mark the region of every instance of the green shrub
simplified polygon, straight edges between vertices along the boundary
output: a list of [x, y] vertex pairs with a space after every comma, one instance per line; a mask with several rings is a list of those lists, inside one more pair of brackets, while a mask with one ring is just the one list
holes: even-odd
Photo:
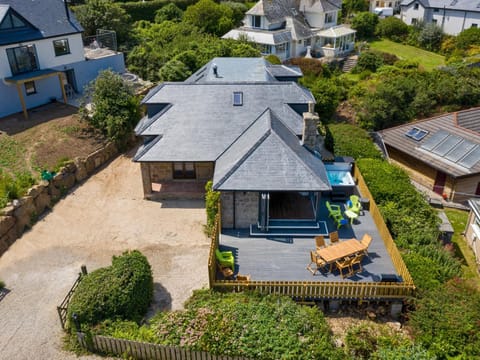
[[359, 127], [348, 124], [329, 124], [327, 127], [328, 131], [325, 140], [325, 146], [337, 156], [350, 156], [355, 159], [368, 158], [372, 158], [381, 159], [381, 152], [376, 148], [367, 132]]
[[303, 58], [294, 58], [289, 61], [289, 64], [294, 65], [300, 67], [305, 77], [314, 76], [314, 77], [325, 76], [329, 77], [329, 70], [327, 66], [322, 64], [322, 63], [315, 59]]
[[380, 360], [435, 360], [438, 358], [436, 356], [431, 354], [430, 352], [420, 345], [414, 344], [404, 344], [394, 347], [383, 347], [378, 350], [373, 359]]
[[397, 42], [401, 42], [407, 37], [409, 32], [408, 27], [402, 20], [392, 16], [393, 17], [388, 17], [384, 19], [380, 19], [378, 24], [377, 24], [375, 32], [377, 36], [383, 37], [391, 40]]
[[272, 54], [271, 54], [267, 56], [266, 55], [265, 59], [272, 64], [277, 65], [281, 65], [282, 63], [280, 59], [276, 55]]
[[417, 342], [421, 344], [440, 359], [454, 358], [461, 359], [480, 359], [480, 292], [460, 279], [454, 279], [443, 286], [424, 293], [422, 297], [417, 301], [416, 310], [410, 314], [411, 318], [410, 323], [414, 330]]
[[10, 200], [17, 199], [24, 195], [26, 192], [36, 181], [30, 173], [18, 173], [13, 176], [3, 172], [2, 172], [0, 168], [0, 208], [3, 208]]
[[218, 208], [220, 199], [220, 192], [213, 191], [212, 187], [213, 183], [210, 179], [207, 183], [205, 187], [206, 194], [205, 196], [206, 201], [207, 223], [206, 230], [208, 235], [211, 236], [213, 232], [215, 224], [216, 217], [218, 212]]
[[195, 0], [176, 0], [172, 2], [171, 0], [150, 0], [152, 1], [138, 2], [127, 2], [118, 4], [126, 11], [126, 13], [130, 15], [132, 22], [143, 20], [152, 22], [155, 20], [156, 12], [160, 9], [169, 4], [173, 4], [182, 10], [184, 10], [190, 5], [195, 3]]
[[74, 294], [68, 308], [68, 319], [71, 319], [73, 312], [78, 315], [79, 322], [83, 325], [94, 325], [106, 319], [122, 319], [138, 321], [145, 315], [153, 297], [153, 281], [151, 268], [145, 256], [138, 251], [134, 250], [112, 258], [112, 265], [108, 267], [97, 269], [84, 277]]
[[376, 72], [378, 68], [380, 68], [384, 63], [383, 55], [381, 53], [374, 51], [365, 51], [360, 54], [357, 64], [354, 68], [352, 72], [355, 73], [360, 73], [366, 71]]
[[5, 283], [1, 280], [0, 281], [0, 290], [4, 288], [5, 287]]
[[[322, 314], [317, 308], [300, 306], [287, 297], [274, 295], [266, 296], [251, 292], [237, 293], [222, 293], [206, 290], [194, 291], [193, 296], [186, 302], [184, 311], [158, 313], [149, 323], [156, 336], [154, 342], [169, 346], [178, 346], [199, 351], [207, 351], [213, 354], [231, 356], [238, 356], [255, 359], [341, 359], [341, 352], [334, 347], [331, 336], [331, 331]], [[101, 330], [103, 334], [109, 335], [118, 334], [140, 341], [152, 340], [152, 333], [150, 329], [137, 330], [133, 324], [117, 324], [110, 328], [106, 326]]]

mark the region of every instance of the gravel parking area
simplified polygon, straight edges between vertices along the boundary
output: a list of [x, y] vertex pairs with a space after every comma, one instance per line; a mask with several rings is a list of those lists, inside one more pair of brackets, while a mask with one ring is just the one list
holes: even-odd
[[[156, 309], [180, 309], [193, 290], [208, 285], [207, 262], [209, 241], [203, 232], [205, 213], [203, 201], [194, 200], [159, 202], [143, 200], [142, 186], [139, 165], [132, 162], [130, 156], [120, 156], [55, 205], [52, 211], [42, 218], [0, 258], [0, 278], [5, 282], [9, 292], [0, 300], [0, 359], [77, 359], [76, 355], [62, 351], [62, 332], [56, 309], [70, 288], [84, 263], [90, 271], [110, 264], [112, 255], [117, 255], [128, 249], [140, 249], [148, 258], [154, 272]], [[87, 359], [100, 358], [95, 356], [81, 357]]]

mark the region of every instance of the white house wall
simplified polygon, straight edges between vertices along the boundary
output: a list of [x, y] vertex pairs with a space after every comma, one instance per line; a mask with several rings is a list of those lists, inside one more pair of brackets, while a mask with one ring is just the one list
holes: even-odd
[[413, 3], [408, 6], [406, 6], [402, 7], [402, 12], [401, 17], [404, 22], [408, 25], [412, 25], [412, 19], [415, 19], [423, 21], [425, 17], [425, 9], [422, 5], [418, 3], [418, 9], [414, 10], [415, 3]]

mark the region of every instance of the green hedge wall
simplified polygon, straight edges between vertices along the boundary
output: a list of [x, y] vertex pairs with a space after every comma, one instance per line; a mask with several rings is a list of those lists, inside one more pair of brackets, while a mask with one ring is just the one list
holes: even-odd
[[181, 9], [184, 10], [189, 6], [197, 2], [197, 0], [152, 0], [154, 1], [138, 2], [131, 2], [119, 3], [120, 6], [130, 15], [133, 22], [141, 20], [146, 20], [154, 23], [155, 15], [156, 11], [160, 9], [166, 5], [173, 3]]
[[72, 319], [72, 314], [76, 312], [81, 325], [94, 325], [106, 319], [124, 319], [138, 321], [144, 316], [153, 298], [153, 280], [151, 268], [145, 256], [138, 251], [134, 250], [113, 258], [111, 266], [98, 269], [85, 276], [79, 285], [73, 296], [68, 309], [68, 320]]

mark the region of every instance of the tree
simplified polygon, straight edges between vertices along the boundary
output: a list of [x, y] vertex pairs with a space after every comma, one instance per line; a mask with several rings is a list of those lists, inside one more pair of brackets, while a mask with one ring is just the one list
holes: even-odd
[[467, 50], [470, 46], [475, 45], [480, 46], [480, 28], [470, 28], [463, 31], [457, 36], [456, 41], [456, 46], [458, 49]]
[[357, 30], [357, 35], [359, 39], [367, 39], [373, 37], [375, 32], [375, 29], [378, 23], [379, 19], [377, 15], [369, 12], [361, 12], [354, 17], [352, 21], [352, 28]]
[[78, 20], [84, 29], [84, 35], [88, 36], [92, 36], [96, 34], [97, 29], [102, 29], [113, 30], [115, 31], [120, 42], [125, 40], [127, 38], [130, 28], [130, 16], [117, 4], [112, 1], [114, 0], [87, 0], [85, 5], [77, 6], [75, 9], [75, 14]]
[[359, 73], [367, 70], [373, 72], [377, 72], [375, 71], [385, 63], [382, 57], [379, 53], [372, 51], [365, 51], [360, 54], [357, 64], [354, 69], [354, 73]]
[[233, 10], [228, 5], [218, 4], [211, 0], [201, 0], [195, 4], [188, 7], [184, 14], [184, 21], [191, 24], [208, 33], [221, 36], [233, 28], [234, 24]]
[[169, 3], [169, 4], [165, 6], [158, 10], [157, 11], [155, 15], [155, 23], [161, 23], [166, 20], [178, 22], [182, 20], [183, 15], [183, 11], [177, 6], [173, 3]]
[[369, 7], [368, 1], [362, 0], [344, 0], [342, 3], [342, 16], [347, 19], [354, 13], [368, 11], [368, 7]]
[[408, 25], [401, 20], [395, 17], [391, 16], [380, 20], [376, 27], [375, 31], [377, 36], [383, 37], [389, 39], [393, 41], [400, 42], [404, 40], [408, 35], [409, 32]]
[[87, 97], [91, 97], [92, 106], [91, 115], [83, 106], [81, 112], [82, 117], [91, 123], [94, 127], [98, 129], [111, 140], [115, 142], [120, 148], [124, 147], [133, 129], [140, 117], [140, 112], [139, 101], [134, 94], [132, 87], [123, 80], [121, 76], [110, 70], [106, 70], [101, 72], [94, 82], [90, 85], [86, 92]]
[[427, 23], [419, 33], [418, 41], [421, 46], [426, 49], [430, 51], [439, 51], [443, 36], [443, 32], [439, 26], [433, 23]]

